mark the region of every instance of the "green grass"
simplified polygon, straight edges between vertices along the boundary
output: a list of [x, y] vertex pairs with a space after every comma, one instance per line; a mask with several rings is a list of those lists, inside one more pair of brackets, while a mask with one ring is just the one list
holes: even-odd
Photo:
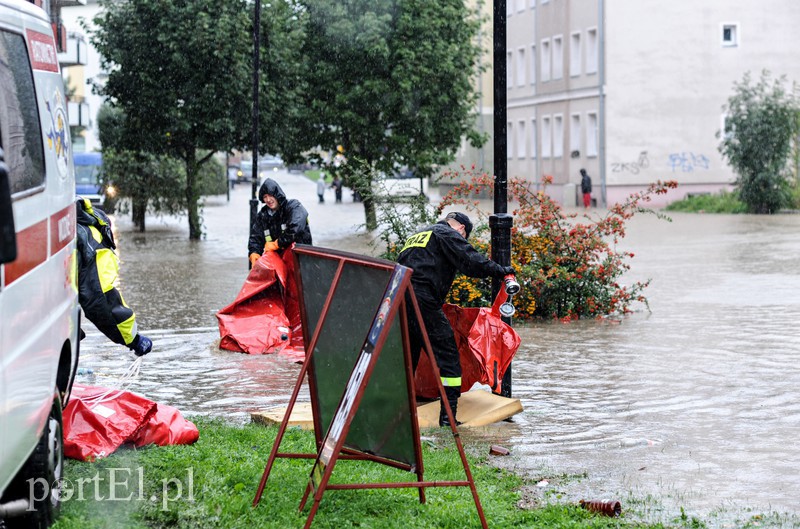
[[682, 200], [670, 203], [665, 209], [669, 211], [695, 212], [712, 213], [746, 213], [747, 209], [746, 205], [738, 199], [738, 194], [730, 192], [723, 191], [716, 194], [705, 194], [692, 196]]
[[304, 174], [311, 180], [315, 182], [319, 180], [321, 173], [325, 172], [325, 181], [328, 183], [332, 182], [333, 178], [331, 174], [322, 170], [317, 169], [306, 170]]
[[[61, 516], [53, 529], [215, 528], [246, 529], [303, 527], [313, 498], [309, 499], [304, 512], [297, 512], [313, 462], [309, 459], [276, 459], [260, 504], [254, 509], [251, 504], [278, 429], [255, 425], [235, 426], [218, 419], [194, 418], [202, 435], [195, 445], [122, 449], [109, 457], [90, 463], [68, 460]], [[420, 504], [416, 488], [326, 491], [312, 526], [316, 528], [453, 528], [481, 527], [469, 487], [426, 488], [427, 503]], [[569, 504], [551, 504], [531, 509], [519, 509], [524, 481], [519, 477], [487, 464], [485, 456], [476, 456], [466, 449], [483, 508], [490, 527], [559, 528], [658, 528], [662, 525], [646, 525], [622, 518], [608, 518]], [[426, 481], [464, 480], [464, 473], [452, 437], [442, 436], [441, 441], [422, 443]], [[416, 475], [370, 462], [338, 461], [333, 471], [331, 483], [414, 481]], [[312, 433], [290, 428], [281, 445], [281, 452], [313, 452], [314, 442]]]

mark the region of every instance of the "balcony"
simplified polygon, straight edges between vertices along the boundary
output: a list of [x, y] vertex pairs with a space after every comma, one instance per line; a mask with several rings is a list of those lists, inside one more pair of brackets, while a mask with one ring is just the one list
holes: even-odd
[[69, 125], [72, 126], [88, 127], [90, 119], [89, 114], [89, 105], [84, 102], [76, 102], [70, 101], [68, 104], [67, 114], [68, 114]]
[[87, 55], [88, 45], [83, 34], [76, 32], [69, 32], [67, 35], [65, 51], [58, 53], [58, 60], [62, 67], [67, 67], [87, 64]]

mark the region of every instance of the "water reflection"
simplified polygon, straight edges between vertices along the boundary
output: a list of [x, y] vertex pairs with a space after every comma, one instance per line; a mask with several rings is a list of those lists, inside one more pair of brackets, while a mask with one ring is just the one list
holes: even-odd
[[[794, 443], [800, 428], [800, 267], [800, 214], [766, 217], [677, 214], [670, 223], [646, 216], [635, 217], [621, 246], [636, 253], [628, 281], [653, 279], [647, 292], [652, 312], [642, 311], [621, 320], [583, 321], [567, 324], [545, 322], [517, 327], [524, 340], [514, 365], [514, 396], [521, 398], [526, 410], [512, 421], [465, 433], [467, 439], [513, 446], [513, 456], [497, 461], [534, 477], [547, 477], [565, 500], [654, 496], [662, 499], [658, 505], [638, 506], [639, 514], [666, 521], [678, 516], [682, 506], [690, 516], [709, 516], [723, 527], [745, 507], [798, 514], [797, 494], [800, 490], [800, 457]], [[123, 294], [139, 315], [141, 328], [155, 340], [155, 351], [147, 356], [134, 390], [189, 413], [222, 415], [246, 422], [251, 411], [287, 402], [298, 366], [276, 356], [256, 357], [219, 351], [215, 312], [233, 300], [245, 277], [249, 189], [238, 188], [229, 204], [220, 198], [205, 206], [206, 241], [190, 243], [183, 221], [153, 221], [146, 234], [133, 234], [124, 218], [118, 221], [123, 262]], [[363, 220], [362, 204], [316, 204], [314, 185], [298, 175], [276, 175], [290, 197], [299, 198], [309, 208], [316, 245], [365, 252], [366, 242], [357, 227]], [[92, 331], [82, 345], [82, 366], [93, 368], [95, 383], [111, 382], [124, 371], [133, 356]], [[584, 475], [582, 479], [563, 479], [563, 475]], [[799, 522], [784, 518], [787, 527]]]

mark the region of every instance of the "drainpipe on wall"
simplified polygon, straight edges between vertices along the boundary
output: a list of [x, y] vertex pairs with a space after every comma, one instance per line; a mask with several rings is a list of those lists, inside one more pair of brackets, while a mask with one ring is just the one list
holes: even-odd
[[599, 172], [601, 188], [601, 204], [603, 208], [607, 207], [606, 172], [606, 128], [604, 87], [605, 89], [605, 31], [604, 8], [604, 0], [598, 0], [598, 38], [599, 42], [598, 55], [599, 106]]

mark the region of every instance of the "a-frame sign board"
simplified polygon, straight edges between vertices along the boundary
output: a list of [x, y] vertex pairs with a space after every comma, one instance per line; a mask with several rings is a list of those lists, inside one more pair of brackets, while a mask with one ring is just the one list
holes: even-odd
[[[388, 488], [418, 488], [420, 502], [425, 503], [425, 487], [469, 486], [482, 526], [486, 528], [487, 524], [460, 438], [455, 427], [451, 427], [466, 477], [463, 481], [424, 481], [423, 466], [408, 331], [408, 316], [417, 318], [424, 330], [417, 302], [410, 284], [411, 270], [391, 262], [324, 248], [299, 245], [294, 248], [295, 269], [306, 355], [253, 502], [255, 507], [260, 501], [272, 467], [277, 458], [309, 458], [315, 460], [299, 510], [303, 510], [310, 495], [313, 501], [305, 526], [310, 527], [325, 490]], [[317, 454], [280, 453], [279, 448], [306, 374], [308, 378], [316, 441]], [[337, 484], [328, 483], [338, 459], [367, 460], [415, 473], [417, 481], [401, 482]], [[424, 353], [428, 355], [437, 381], [439, 375], [427, 335], [423, 333]], [[440, 397], [446, 401], [444, 390], [440, 384]]]

